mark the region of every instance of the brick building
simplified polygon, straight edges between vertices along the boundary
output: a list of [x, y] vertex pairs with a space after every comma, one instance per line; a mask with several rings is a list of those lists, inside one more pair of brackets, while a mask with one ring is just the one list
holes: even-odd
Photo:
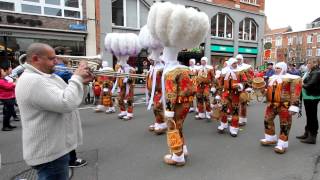
[[[210, 64], [221, 64], [229, 58], [234, 56], [239, 53], [244, 55], [246, 62], [253, 65], [260, 65], [263, 51], [263, 38], [265, 26], [264, 4], [264, 0], [168, 0], [171, 2], [184, 5], [188, 7], [192, 7], [207, 14], [211, 20], [211, 30], [202, 46], [198, 48], [204, 50], [204, 55], [210, 58]], [[96, 17], [100, 23], [97, 27], [97, 39], [100, 39], [100, 43], [97, 43], [98, 52], [102, 51], [104, 37], [107, 32], [128, 32], [139, 33], [140, 28], [146, 24], [149, 7], [156, 1], [152, 0], [97, 0], [96, 6], [100, 6], [95, 10], [102, 9], [106, 10], [97, 13], [101, 17]], [[102, 57], [111, 64], [114, 63], [110, 54]], [[137, 66], [142, 63], [139, 57], [134, 62], [138, 63]]]
[[[304, 63], [307, 59], [312, 58], [316, 58], [320, 59], [320, 17], [314, 21], [309, 25], [307, 29], [299, 31], [294, 31], [289, 27], [270, 31], [266, 33], [264, 40], [265, 44], [271, 44], [271, 55], [268, 57], [264, 56], [264, 61], [283, 61], [291, 63], [300, 64]], [[268, 49], [269, 45], [265, 45], [265, 50]]]
[[54, 47], [62, 46], [66, 48], [71, 55], [86, 55], [86, 41], [87, 37], [86, 16], [86, 0], [51, 0], [47, 1], [41, 0], [0, 0], [0, 55], [1, 59], [7, 59], [12, 60], [14, 64], [17, 58], [20, 54], [25, 53], [27, 47], [34, 42], [41, 42], [49, 44]]

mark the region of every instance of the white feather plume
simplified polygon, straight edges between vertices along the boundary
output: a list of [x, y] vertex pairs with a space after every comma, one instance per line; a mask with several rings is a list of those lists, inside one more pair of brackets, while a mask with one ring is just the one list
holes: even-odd
[[156, 39], [152, 36], [151, 35], [151, 34], [147, 26], [146, 25], [142, 27], [139, 34], [139, 41], [142, 48], [145, 48], [158, 49], [163, 47], [160, 41], [161, 40]]
[[139, 53], [141, 49], [139, 43], [138, 37], [136, 34], [130, 33], [110, 33], [106, 35], [105, 42], [105, 49], [106, 51], [111, 53], [116, 56], [133, 56], [138, 54]]
[[148, 17], [147, 25], [150, 32], [153, 37], [160, 40], [164, 46], [170, 47], [183, 48], [191, 48], [197, 46], [202, 42], [203, 42], [209, 30], [209, 18], [205, 13], [196, 11], [194, 8], [186, 8], [181, 5], [176, 5], [169, 2], [161, 3], [157, 1], [150, 9]]

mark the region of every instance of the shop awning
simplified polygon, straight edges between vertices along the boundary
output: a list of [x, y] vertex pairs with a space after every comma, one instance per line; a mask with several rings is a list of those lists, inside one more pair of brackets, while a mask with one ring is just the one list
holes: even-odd
[[239, 47], [238, 52], [244, 54], [258, 54], [258, 48], [252, 47]]
[[62, 30], [50, 29], [40, 28], [22, 27], [16, 26], [0, 25], [0, 36], [4, 36], [23, 37], [29, 38], [48, 39], [55, 39], [59, 40], [59, 39], [75, 41], [84, 41], [87, 34], [87, 32], [76, 31], [66, 30]]
[[234, 51], [234, 47], [232, 46], [218, 45], [211, 45], [211, 51], [214, 52], [222, 52], [233, 53]]

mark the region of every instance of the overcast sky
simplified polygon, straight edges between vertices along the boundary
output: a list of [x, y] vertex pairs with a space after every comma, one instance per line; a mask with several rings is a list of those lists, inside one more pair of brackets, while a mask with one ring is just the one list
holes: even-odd
[[320, 16], [320, 0], [302, 0], [304, 1], [298, 0], [265, 0], [266, 5], [265, 6], [265, 14], [266, 14], [269, 26], [272, 29], [285, 27], [290, 25], [294, 31], [299, 30], [305, 29], [307, 24], [313, 21]]

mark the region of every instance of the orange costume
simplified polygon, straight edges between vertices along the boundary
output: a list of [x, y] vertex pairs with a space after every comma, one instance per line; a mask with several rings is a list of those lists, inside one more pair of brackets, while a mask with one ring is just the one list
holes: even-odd
[[221, 100], [222, 106], [221, 111], [221, 120], [220, 125], [218, 128], [219, 133], [223, 133], [224, 131], [228, 126], [228, 119], [227, 121], [228, 110], [230, 107], [232, 117], [231, 120], [231, 124], [229, 128], [230, 135], [234, 137], [238, 136], [239, 126], [239, 112], [240, 94], [244, 89], [244, 85], [247, 81], [247, 78], [245, 74], [237, 69], [232, 67], [233, 64], [237, 63], [237, 60], [231, 57], [228, 61], [229, 67], [221, 77], [220, 79], [220, 83], [223, 87], [223, 90], [221, 96]]
[[[129, 76], [127, 77], [118, 77], [116, 80], [116, 84], [115, 84], [118, 88], [118, 94], [119, 92], [118, 100], [120, 111], [119, 118], [126, 120], [129, 120], [133, 118], [133, 109], [134, 95], [134, 91], [135, 79]], [[135, 72], [134, 68], [133, 68], [127, 64], [122, 65], [118, 64], [115, 68], [117, 73], [134, 74]], [[127, 108], [126, 106], [125, 104], [127, 104]]]
[[208, 60], [208, 58], [206, 57], [202, 57], [201, 60], [202, 65], [198, 68], [197, 72], [196, 81], [196, 93], [197, 101], [198, 115], [194, 116], [198, 119], [206, 119], [204, 118], [210, 119], [211, 108], [210, 103], [210, 93], [212, 86], [213, 88], [214, 79], [215, 75], [213, 67], [211, 66], [206, 65]]
[[[94, 88], [97, 89], [97, 87], [100, 91], [99, 96], [98, 106], [95, 109], [96, 112], [106, 111], [106, 113], [113, 113], [115, 112], [115, 108], [113, 106], [112, 94], [112, 90], [114, 83], [114, 77], [100, 75], [96, 77], [96, 81], [94, 83]], [[109, 67], [105, 67], [101, 69], [99, 70], [101, 71], [113, 71], [113, 69]]]
[[[264, 122], [265, 132], [265, 138], [260, 140], [262, 145], [270, 145], [277, 144], [273, 151], [281, 154], [285, 152], [288, 147], [288, 139], [291, 126], [292, 122], [292, 113], [298, 113], [300, 109], [299, 107], [300, 103], [300, 96], [302, 88], [302, 81], [300, 77], [295, 75], [286, 74], [287, 66], [284, 62], [276, 63], [276, 68], [280, 68], [283, 70], [278, 75], [274, 75], [270, 77], [268, 83], [266, 96], [267, 102], [267, 106], [265, 112]], [[279, 115], [280, 123], [280, 134], [278, 140], [275, 134], [274, 118], [275, 120], [276, 115]]]

